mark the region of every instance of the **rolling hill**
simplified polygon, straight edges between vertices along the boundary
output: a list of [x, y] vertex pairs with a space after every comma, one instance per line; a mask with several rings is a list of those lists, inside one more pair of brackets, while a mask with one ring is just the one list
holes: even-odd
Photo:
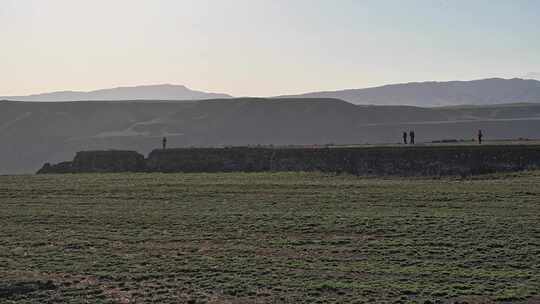
[[407, 106], [361, 106], [335, 99], [269, 99], [241, 98], [178, 102], [150, 101], [119, 101], [59, 102], [51, 103], [6, 101], [0, 102], [0, 173], [33, 173], [45, 162], [57, 162], [72, 158], [75, 152], [82, 150], [129, 149], [145, 153], [159, 147], [163, 136], [167, 136], [170, 147], [244, 145], [287, 145], [397, 143], [403, 131], [414, 129], [420, 142], [442, 139], [472, 139], [478, 129], [483, 129], [487, 139], [514, 138], [540, 138], [540, 104], [513, 104], [509, 105], [423, 108]]

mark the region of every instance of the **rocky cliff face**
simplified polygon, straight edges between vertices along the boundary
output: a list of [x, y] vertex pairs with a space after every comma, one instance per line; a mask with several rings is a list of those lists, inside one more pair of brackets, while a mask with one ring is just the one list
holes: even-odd
[[99, 172], [103, 173], [126, 172], [140, 172], [145, 171], [145, 161], [144, 156], [134, 151], [90, 151], [78, 152], [72, 162], [64, 162], [53, 165], [47, 163], [37, 172], [38, 174], [57, 173], [82, 173]]
[[282, 148], [278, 149], [262, 148], [197, 149], [154, 150], [147, 160], [147, 170], [161, 172], [228, 172], [239, 171], [248, 172], [271, 171], [307, 171], [340, 172], [361, 175], [427, 176], [466, 175], [523, 170], [527, 169], [540, 168], [540, 146], [440, 146], [351, 148]]
[[101, 151], [79, 152], [72, 162], [66, 162], [55, 165], [46, 164], [38, 173], [122, 172], [251, 172], [274, 171], [313, 171], [347, 173], [359, 175], [396, 176], [427, 176], [468, 175], [536, 169], [540, 169], [540, 145], [495, 145], [493, 146], [439, 146], [327, 148], [194, 148], [154, 150], [147, 159], [134, 151]]

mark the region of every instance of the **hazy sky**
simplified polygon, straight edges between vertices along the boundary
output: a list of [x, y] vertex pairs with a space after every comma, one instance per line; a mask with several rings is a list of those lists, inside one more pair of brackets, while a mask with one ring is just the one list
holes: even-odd
[[350, 88], [359, 88], [398, 82], [433, 80], [463, 80], [492, 77], [540, 76], [540, 1], [532, 0], [398, 0], [173, 0], [0, 0], [0, 95], [18, 95], [59, 90], [88, 90], [126, 85], [169, 83], [182, 84], [195, 89], [228, 93], [238, 96], [255, 95], [259, 96]]

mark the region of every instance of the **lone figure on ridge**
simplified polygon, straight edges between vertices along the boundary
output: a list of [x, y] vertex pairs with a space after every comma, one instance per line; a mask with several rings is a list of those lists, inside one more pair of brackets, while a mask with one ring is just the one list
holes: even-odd
[[480, 130], [482, 129], [478, 130], [478, 143], [481, 144], [482, 144], [483, 134], [482, 130]]
[[165, 150], [166, 148], [167, 142], [167, 138], [165, 137], [163, 137], [162, 142], [162, 149]]

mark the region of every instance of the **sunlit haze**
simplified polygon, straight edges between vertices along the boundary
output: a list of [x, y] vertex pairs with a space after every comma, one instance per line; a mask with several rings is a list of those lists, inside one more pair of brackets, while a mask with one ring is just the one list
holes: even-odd
[[182, 84], [194, 89], [231, 94], [235, 96], [268, 96], [322, 90], [368, 87], [391, 83], [432, 80], [464, 80], [494, 77], [540, 77], [540, 1], [443, 1], [277, 0], [176, 0], [172, 1], [102, 0], [84, 1], [62, 0], [0, 0], [0, 37], [1, 45], [0, 68], [0, 95], [19, 95], [61, 90], [88, 90], [120, 86], [167, 83]]

